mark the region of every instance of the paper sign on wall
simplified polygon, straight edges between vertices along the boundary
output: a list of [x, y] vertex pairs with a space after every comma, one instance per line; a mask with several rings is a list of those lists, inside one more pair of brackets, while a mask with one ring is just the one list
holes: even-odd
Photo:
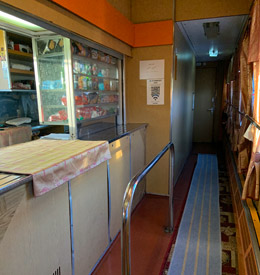
[[140, 79], [163, 79], [164, 77], [164, 60], [148, 60], [144, 61], [140, 61]]
[[156, 79], [158, 80], [152, 79], [154, 80], [149, 79], [148, 81], [147, 79], [147, 105], [164, 105], [164, 79]]

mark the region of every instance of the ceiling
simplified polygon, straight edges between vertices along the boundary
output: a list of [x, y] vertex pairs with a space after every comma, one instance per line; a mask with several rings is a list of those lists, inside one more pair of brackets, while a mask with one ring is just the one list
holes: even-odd
[[[248, 16], [246, 15], [240, 15], [242, 16], [237, 16], [214, 18], [197, 20], [177, 22], [180, 29], [188, 42], [192, 48], [196, 57], [196, 62], [202, 62], [215, 61], [229, 59], [234, 52], [237, 46], [240, 36], [242, 32]], [[211, 22], [219, 22], [219, 35], [213, 39], [209, 39], [205, 36], [204, 32], [203, 23], [208, 23]], [[209, 51], [213, 49], [214, 51], [218, 50], [218, 57], [209, 57]]]

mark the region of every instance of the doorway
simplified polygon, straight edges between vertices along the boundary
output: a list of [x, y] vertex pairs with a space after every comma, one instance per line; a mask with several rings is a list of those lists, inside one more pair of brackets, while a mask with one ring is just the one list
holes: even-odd
[[204, 142], [211, 143], [213, 140], [214, 116], [215, 108], [215, 103], [216, 95], [215, 97], [216, 85], [216, 68], [201, 68], [197, 67], [196, 72], [195, 96], [194, 113], [193, 138], [193, 142]]

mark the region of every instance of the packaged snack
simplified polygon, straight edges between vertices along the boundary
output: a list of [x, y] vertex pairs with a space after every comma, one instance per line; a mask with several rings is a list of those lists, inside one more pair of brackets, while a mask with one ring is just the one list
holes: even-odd
[[82, 79], [83, 83], [83, 89], [86, 90], [88, 89], [88, 78], [87, 77], [83, 77], [83, 81]]
[[96, 104], [98, 102], [98, 98], [99, 98], [97, 93], [89, 93], [88, 96], [88, 103], [91, 104]]
[[85, 70], [87, 75], [91, 75], [92, 73], [92, 66], [89, 64], [85, 64]]
[[106, 57], [104, 53], [102, 52], [97, 53], [99, 54], [98, 57], [99, 55], [99, 60], [103, 62], [107, 61], [106, 60]]
[[96, 64], [93, 64], [92, 67], [92, 75], [94, 75], [94, 76], [98, 74], [98, 69]]
[[92, 77], [92, 89], [94, 90], [98, 90], [98, 78], [96, 77]]
[[115, 65], [116, 63], [116, 58], [112, 57], [111, 58], [111, 64]]
[[88, 90], [92, 90], [93, 89], [93, 85], [91, 77], [87, 77], [87, 88]]
[[62, 96], [61, 100], [62, 104], [62, 105], [67, 106], [67, 101], [66, 96]]
[[104, 83], [103, 79], [99, 79], [98, 82], [98, 90], [103, 91], [104, 91], [105, 87], [104, 89]]
[[88, 105], [89, 104], [87, 95], [85, 92], [82, 96], [82, 101], [83, 105]]
[[105, 60], [106, 63], [110, 64], [111, 62], [111, 56], [110, 55], [106, 55]]
[[75, 96], [75, 105], [83, 105], [83, 103], [82, 96]]
[[110, 80], [106, 79], [104, 79], [103, 83], [104, 81], [104, 90], [109, 91], [110, 89]]
[[98, 59], [98, 51], [94, 49], [91, 49], [91, 58], [94, 59]]
[[98, 70], [98, 77], [103, 77], [104, 76], [102, 72], [104, 70]]

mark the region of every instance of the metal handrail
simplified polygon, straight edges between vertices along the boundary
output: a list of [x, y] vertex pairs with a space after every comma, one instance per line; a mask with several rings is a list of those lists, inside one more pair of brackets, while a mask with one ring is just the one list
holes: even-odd
[[161, 152], [145, 167], [142, 171], [132, 178], [128, 185], [124, 194], [123, 203], [122, 223], [121, 234], [121, 251], [122, 271], [122, 275], [131, 275], [131, 259], [130, 254], [131, 256], [130, 239], [130, 231], [131, 213], [132, 205], [134, 194], [138, 185], [141, 181], [155, 165], [170, 148], [169, 186], [169, 224], [166, 228], [166, 232], [173, 232], [173, 196], [174, 174], [174, 144], [170, 141]]
[[244, 116], [246, 119], [250, 121], [250, 123], [251, 123], [259, 130], [260, 130], [260, 126], [252, 117], [247, 114], [240, 111], [238, 107], [235, 106], [227, 101], [226, 102], [227, 104], [236, 110], [239, 114]]

